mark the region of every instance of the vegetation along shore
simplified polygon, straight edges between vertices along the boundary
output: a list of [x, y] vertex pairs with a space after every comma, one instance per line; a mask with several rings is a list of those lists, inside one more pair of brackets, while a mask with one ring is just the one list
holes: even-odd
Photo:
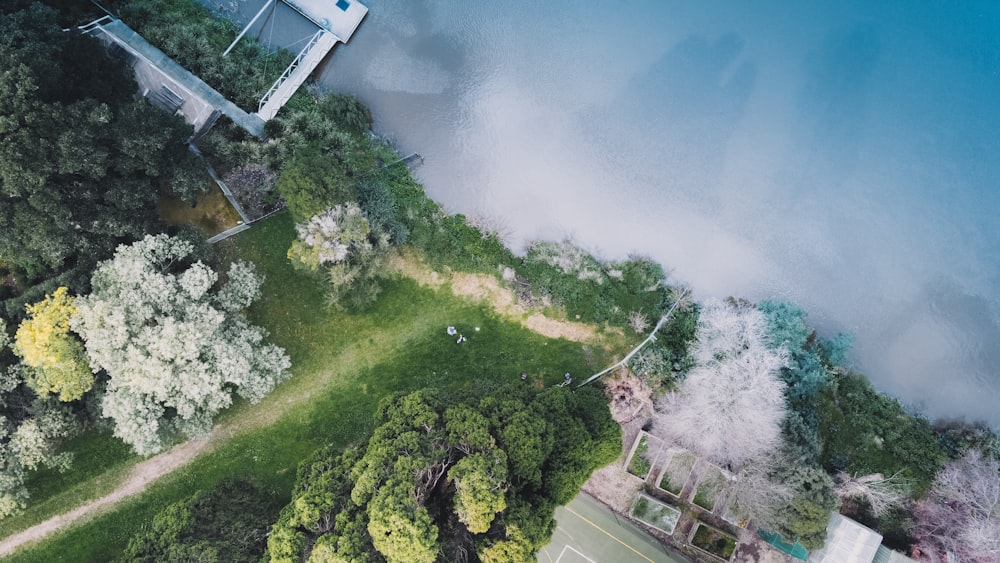
[[[195, 139], [190, 124], [142, 98], [127, 57], [74, 30], [101, 15], [90, 2], [11, 0], [0, 6], [0, 383], [0, 550], [10, 561], [359, 561], [412, 563], [442, 561], [532, 561], [553, 536], [555, 510], [584, 490], [695, 560], [753, 559], [772, 546], [823, 553], [832, 514], [842, 514], [881, 534], [883, 545], [921, 561], [990, 562], [1000, 559], [1000, 440], [985, 424], [928, 419], [878, 391], [846, 364], [849, 336], [816, 334], [802, 309], [782, 301], [692, 300], [688, 289], [671, 283], [661, 265], [640, 256], [605, 261], [566, 241], [538, 241], [515, 255], [488, 221], [449, 213], [429, 198], [391, 145], [372, 133], [369, 109], [351, 96], [299, 90], [257, 138], [223, 116]], [[109, 0], [103, 6], [173, 59], [240, 106], [250, 110], [294, 55], [268, 51], [247, 37], [226, 58], [221, 55], [239, 30], [191, 0]], [[620, 361], [643, 340], [648, 342], [620, 366], [587, 384], [580, 383]], [[211, 245], [207, 239], [245, 223], [253, 226]], [[230, 192], [220, 192], [205, 164]]]

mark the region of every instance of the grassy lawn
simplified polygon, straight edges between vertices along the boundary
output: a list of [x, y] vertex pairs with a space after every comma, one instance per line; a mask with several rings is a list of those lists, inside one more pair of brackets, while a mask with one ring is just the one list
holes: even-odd
[[[592, 372], [579, 343], [544, 338], [500, 317], [487, 308], [452, 296], [448, 289], [430, 290], [406, 278], [387, 281], [381, 298], [373, 308], [358, 314], [334, 313], [322, 306], [322, 294], [314, 281], [293, 272], [284, 255], [294, 234], [288, 215], [280, 215], [232, 239], [222, 249], [226, 258], [241, 257], [255, 261], [266, 276], [263, 299], [250, 311], [251, 320], [269, 329], [275, 342], [286, 348], [292, 359], [294, 376], [257, 405], [240, 403], [220, 417], [209, 449], [193, 462], [155, 483], [147, 492], [90, 521], [10, 558], [14, 561], [106, 561], [119, 555], [129, 537], [163, 507], [230, 476], [249, 477], [284, 503], [288, 501], [298, 462], [316, 447], [328, 444], [340, 446], [364, 439], [372, 427], [372, 414], [381, 397], [429, 386], [459, 392], [487, 390], [501, 382], [518, 381], [522, 370], [551, 384], [561, 382], [563, 372], [584, 373]], [[72, 485], [80, 476], [68, 474], [73, 481], [52, 496], [54, 513], [65, 511], [79, 502], [74, 491], [101, 476], [108, 453], [104, 451], [91, 469], [91, 477], [82, 485]], [[458, 327], [469, 340], [459, 346], [444, 331], [449, 324]], [[124, 448], [125, 461], [110, 472], [118, 478], [131, 462]], [[602, 365], [607, 359], [598, 351], [593, 360]]]

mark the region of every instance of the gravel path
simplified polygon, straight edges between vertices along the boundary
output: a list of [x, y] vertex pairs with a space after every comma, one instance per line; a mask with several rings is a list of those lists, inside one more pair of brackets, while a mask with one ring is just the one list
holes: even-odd
[[211, 442], [212, 436], [200, 439], [188, 441], [137, 464], [132, 470], [123, 484], [107, 495], [84, 504], [69, 512], [55, 516], [41, 523], [3, 539], [0, 543], [0, 556], [6, 556], [25, 544], [37, 541], [86, 517], [92, 517], [110, 508], [124, 498], [140, 493], [152, 482], [190, 462]]

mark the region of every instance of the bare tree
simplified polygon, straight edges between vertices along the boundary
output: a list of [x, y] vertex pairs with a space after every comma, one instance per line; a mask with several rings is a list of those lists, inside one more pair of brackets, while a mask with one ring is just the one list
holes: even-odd
[[627, 322], [637, 334], [643, 334], [650, 326], [649, 318], [640, 310], [638, 311], [631, 311], [627, 316]]
[[909, 491], [909, 487], [899, 472], [887, 478], [879, 473], [861, 476], [852, 476], [841, 471], [835, 478], [835, 494], [842, 499], [851, 499], [863, 501], [867, 504], [873, 516], [880, 517], [886, 514], [894, 508], [900, 507], [906, 501]]
[[694, 303], [693, 296], [693, 292], [689, 286], [679, 284], [671, 286], [668, 293], [672, 302], [677, 303], [677, 309], [681, 311], [687, 311]]
[[735, 516], [750, 520], [757, 529], [773, 529], [780, 520], [781, 512], [786, 511], [794, 496], [794, 491], [789, 485], [772, 477], [776, 467], [782, 462], [780, 456], [769, 455], [747, 461], [729, 484], [729, 501], [731, 509]]
[[970, 450], [963, 458], [949, 463], [939, 472], [927, 498], [917, 503], [914, 512], [915, 521], [911, 533], [924, 560], [936, 562], [993, 563], [1000, 560], [1000, 464], [995, 458], [983, 456], [978, 450]]
[[659, 412], [654, 422], [653, 431], [657, 436], [678, 444], [729, 468], [738, 468], [745, 462], [775, 449], [781, 443], [781, 422], [785, 415], [784, 385], [777, 372], [786, 362], [785, 350], [772, 350], [767, 343], [767, 325], [763, 314], [754, 308], [715, 301], [705, 304], [698, 321], [697, 340], [691, 353], [698, 364], [689, 373], [676, 392], [664, 396], [658, 404]]

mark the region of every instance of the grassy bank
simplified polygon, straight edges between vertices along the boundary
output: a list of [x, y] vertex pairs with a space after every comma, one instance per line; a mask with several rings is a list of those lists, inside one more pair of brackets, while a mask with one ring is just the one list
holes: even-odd
[[[413, 280], [398, 278], [387, 280], [383, 295], [372, 309], [358, 314], [333, 313], [318, 304], [322, 300], [316, 282], [300, 275], [286, 265], [285, 252], [294, 234], [290, 219], [280, 215], [234, 238], [224, 249], [226, 257], [252, 259], [266, 276], [263, 298], [251, 311], [252, 320], [271, 331], [274, 341], [285, 347], [292, 358], [294, 376], [257, 405], [241, 404], [221, 415], [208, 451], [183, 468], [154, 484], [148, 491], [104, 514], [11, 557], [13, 561], [106, 561], [118, 555], [131, 535], [167, 504], [182, 499], [195, 490], [206, 489], [228, 475], [251, 478], [283, 503], [288, 500], [298, 462], [320, 445], [346, 445], [365, 437], [371, 428], [373, 410], [380, 399], [392, 393], [434, 387], [456, 393], [489, 389], [498, 383], [517, 379], [523, 370], [551, 384], [561, 381], [564, 372], [585, 373], [593, 368], [585, 357], [600, 365], [608, 359], [600, 349], [584, 355], [579, 343], [547, 339], [497, 315], [487, 307], [455, 297], [446, 287], [435, 290], [421, 287]], [[7, 534], [77, 505], [103, 479], [118, 480], [128, 467], [128, 462], [108, 472], [97, 472], [80, 485], [68, 481], [54, 491], [36, 490], [36, 508], [5, 524]], [[459, 346], [444, 331], [449, 324], [464, 330], [469, 341]], [[94, 444], [106, 439], [95, 435]]]

